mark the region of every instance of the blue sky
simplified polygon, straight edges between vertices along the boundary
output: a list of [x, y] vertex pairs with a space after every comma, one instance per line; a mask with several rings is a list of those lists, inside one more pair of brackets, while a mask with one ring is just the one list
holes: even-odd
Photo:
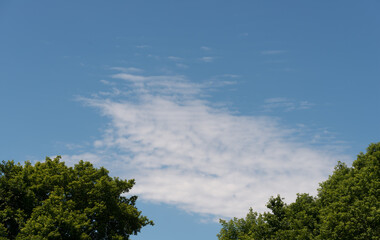
[[139, 196], [139, 208], [157, 224], [153, 227], [147, 227], [132, 239], [215, 239], [219, 229], [218, 218], [243, 217], [250, 207], [262, 212], [269, 196], [279, 193], [291, 202], [297, 192], [315, 193], [319, 182], [327, 178], [338, 160], [350, 163], [369, 143], [379, 141], [380, 37], [379, 1], [129, 1], [0, 1], [0, 160], [42, 160], [47, 156], [61, 155], [69, 165], [80, 159], [93, 162], [97, 166], [105, 166], [115, 176], [137, 179], [133, 192]]

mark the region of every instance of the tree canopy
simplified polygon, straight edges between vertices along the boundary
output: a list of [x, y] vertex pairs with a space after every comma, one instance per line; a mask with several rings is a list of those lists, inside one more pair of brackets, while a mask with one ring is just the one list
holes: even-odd
[[107, 170], [103, 167], [98, 169], [88, 162], [81, 161], [73, 167], [67, 167], [59, 156], [53, 159], [46, 158], [45, 162], [38, 162], [33, 165], [27, 161], [24, 165], [16, 164], [12, 161], [1, 161], [0, 166], [0, 239], [129, 239], [130, 235], [136, 234], [145, 226], [154, 223], [140, 213], [135, 206], [137, 196], [126, 197], [121, 195], [130, 191], [134, 184], [134, 180], [122, 180], [116, 177], [110, 177]]
[[316, 197], [305, 194], [298, 194], [294, 203], [286, 204], [280, 196], [270, 198], [267, 206], [270, 211], [262, 214], [255, 212], [251, 209], [245, 218], [234, 218], [229, 221], [220, 220], [222, 227], [218, 235], [219, 240], [229, 240], [233, 239], [246, 240], [274, 239], [279, 240], [302, 240], [313, 239], [322, 240], [326, 239], [355, 240], [380, 239], [380, 143], [369, 145], [366, 154], [360, 153], [350, 168], [344, 163], [338, 162], [332, 175], [325, 181], [321, 183]]

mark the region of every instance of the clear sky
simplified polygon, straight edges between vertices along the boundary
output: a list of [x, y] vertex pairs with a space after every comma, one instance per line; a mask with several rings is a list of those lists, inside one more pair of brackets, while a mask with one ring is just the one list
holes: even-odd
[[243, 217], [251, 206], [255, 211], [264, 211], [267, 198], [280, 193], [289, 203], [299, 191], [315, 194], [319, 182], [327, 178], [338, 160], [349, 163], [372, 142], [380, 141], [380, 46], [380, 2], [376, 0], [360, 1], [281, 1], [167, 1], [139, 1], [125, 0], [103, 1], [6, 1], [0, 1], [0, 160], [31, 161], [43, 160], [47, 156], [61, 155], [69, 165], [81, 159], [93, 162], [97, 166], [105, 166], [113, 176], [137, 179], [132, 193], [139, 196], [138, 207], [157, 224], [153, 227], [146, 227], [135, 239], [215, 239], [220, 228], [217, 218]]

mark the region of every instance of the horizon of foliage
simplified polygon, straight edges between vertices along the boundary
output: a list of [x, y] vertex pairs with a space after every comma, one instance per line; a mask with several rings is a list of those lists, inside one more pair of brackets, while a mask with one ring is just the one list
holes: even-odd
[[60, 162], [60, 156], [53, 159], [46, 158], [45, 162], [38, 162], [33, 165], [27, 160], [24, 165], [16, 164], [12, 161], [1, 161], [0, 166], [0, 240], [11, 239], [90, 239], [113, 239], [117, 240], [128, 239], [130, 235], [136, 235], [145, 226], [154, 224], [149, 219], [141, 214], [135, 206], [137, 196], [126, 197], [121, 195], [130, 191], [135, 183], [134, 179], [128, 180], [122, 180], [116, 177], [112, 178], [108, 175], [109, 171], [102, 167], [98, 169], [88, 162], [81, 161], [73, 167], [67, 167], [64, 162]]
[[332, 175], [325, 181], [321, 183], [316, 198], [305, 193], [297, 195], [296, 201], [287, 205], [279, 195], [270, 198], [266, 206], [270, 211], [262, 214], [255, 212], [251, 208], [245, 218], [234, 218], [229, 221], [220, 219], [222, 227], [217, 236], [219, 240], [299, 240], [324, 240], [329, 239], [338, 240], [380, 240], [380, 143], [370, 144], [366, 153], [360, 153], [350, 168], [341, 161], [337, 164]]

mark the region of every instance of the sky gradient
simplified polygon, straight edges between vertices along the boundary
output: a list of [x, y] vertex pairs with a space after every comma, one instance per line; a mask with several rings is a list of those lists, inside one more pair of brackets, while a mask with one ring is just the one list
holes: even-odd
[[1, 1], [0, 7], [0, 160], [41, 161], [47, 156], [61, 155], [69, 165], [82, 159], [107, 168], [113, 176], [137, 179], [132, 193], [139, 196], [138, 205], [142, 212], [156, 222], [155, 227], [148, 227], [131, 239], [216, 239], [219, 228], [218, 218], [244, 217], [250, 207], [257, 211], [264, 211], [269, 196], [280, 194], [290, 203], [300, 191], [315, 194], [319, 183], [328, 177], [338, 160], [351, 163], [359, 152], [365, 150], [369, 143], [379, 141], [380, 37], [379, 1], [189, 1], [139, 1], [117, 0], [112, 2], [98, 1]]

